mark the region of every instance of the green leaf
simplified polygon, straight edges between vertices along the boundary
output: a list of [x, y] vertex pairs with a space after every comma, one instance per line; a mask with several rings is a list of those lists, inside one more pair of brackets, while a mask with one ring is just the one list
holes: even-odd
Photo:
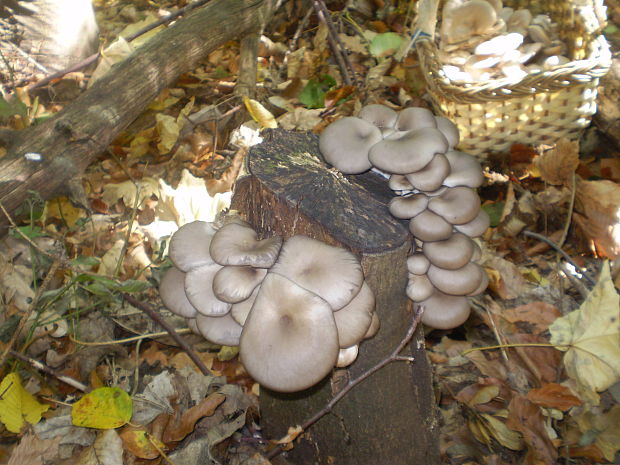
[[15, 100], [9, 102], [0, 96], [0, 117], [8, 117], [18, 115], [22, 117], [26, 117], [28, 109], [25, 104], [18, 99], [13, 99]]
[[372, 56], [379, 57], [385, 57], [393, 55], [400, 48], [403, 41], [403, 38], [397, 34], [392, 32], [386, 32], [388, 33], [377, 34], [371, 41], [369, 47], [369, 51]]
[[506, 202], [500, 201], [489, 204], [483, 205], [482, 208], [489, 215], [490, 221], [490, 226], [495, 227], [499, 224], [504, 207], [505, 203]]
[[337, 83], [334, 78], [328, 75], [324, 75], [318, 80], [314, 79], [310, 79], [304, 88], [303, 88], [298, 97], [301, 103], [305, 106], [310, 109], [323, 108], [325, 95], [329, 90], [335, 87]]
[[70, 263], [74, 266], [81, 266], [90, 267], [98, 265], [100, 263], [100, 259], [98, 257], [88, 256], [78, 256], [77, 258], [73, 259]]
[[149, 283], [145, 281], [133, 280], [127, 280], [118, 285], [117, 289], [121, 292], [130, 293], [136, 293], [141, 292], [150, 287]]
[[131, 420], [133, 409], [131, 397], [124, 391], [117, 387], [103, 387], [94, 390], [84, 396], [73, 405], [72, 412], [72, 423], [77, 426], [102, 429], [109, 429], [121, 427]]
[[[31, 225], [27, 225], [25, 226], [21, 226], [17, 228], [22, 233], [28, 238], [32, 239], [45, 236], [45, 233], [40, 227]], [[23, 237], [15, 231], [12, 231], [11, 233], [13, 237], [18, 238]]]

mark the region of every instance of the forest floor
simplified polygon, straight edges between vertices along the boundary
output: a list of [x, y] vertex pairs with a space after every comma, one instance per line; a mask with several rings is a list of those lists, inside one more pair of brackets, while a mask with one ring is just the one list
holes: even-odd
[[[25, 221], [0, 242], [0, 353], [14, 349], [0, 368], [0, 464], [185, 463], [201, 449], [223, 464], [268, 464], [264, 449], [273, 438], [262, 438], [258, 410], [259, 388], [238, 361], [236, 348], [215, 346], [194, 335], [186, 336], [212, 375], [199, 374], [190, 358], [138, 309], [123, 302], [119, 295], [127, 293], [162, 310], [156, 285], [167, 265], [165, 242], [180, 225], [195, 220], [212, 221], [228, 204], [245, 152], [230, 139], [247, 141], [260, 126], [319, 132], [339, 117], [354, 115], [364, 104], [381, 103], [397, 108], [430, 105], [416, 52], [395, 60], [395, 52], [411, 33], [415, 2], [351, 1], [328, 4], [359, 84], [346, 86], [327, 42], [328, 31], [305, 1], [289, 0], [277, 11], [259, 46], [257, 95], [245, 102], [232, 92], [239, 69], [239, 43], [230, 42], [209, 54], [200, 67], [180, 77], [175, 85], [162, 93], [83, 175], [91, 211], [76, 207], [67, 197], [44, 201], [35, 194], [21, 209]], [[620, 307], [618, 298], [620, 245], [620, 140], [596, 119], [577, 142], [562, 140], [552, 146], [514, 145], [506, 151], [489, 152], [482, 161], [486, 180], [478, 191], [492, 224], [484, 236], [482, 263], [490, 279], [488, 291], [473, 299], [472, 317], [456, 330], [427, 332], [427, 351], [434, 368], [436, 399], [441, 412], [441, 456], [445, 464], [530, 465], [620, 463]], [[180, 7], [172, 1], [97, 0], [95, 4], [104, 48]], [[28, 110], [28, 117], [3, 115], [4, 127], [18, 129], [61, 110], [84, 89], [92, 73], [73, 72], [33, 95], [17, 92]], [[620, 27], [620, 3], [607, 1], [609, 23], [603, 31], [612, 45], [616, 70], [602, 90], [605, 111], [618, 110]], [[127, 405], [111, 404], [107, 393], [101, 400], [108, 412], [85, 407], [78, 413], [69, 405], [100, 386], [118, 388], [135, 398], [132, 424], [113, 429], [127, 414]], [[56, 373], [46, 374], [17, 359], [14, 352], [42, 362]], [[30, 312], [31, 322], [21, 335], [12, 337], [23, 312]], [[186, 117], [201, 112], [219, 115], [194, 125]], [[103, 52], [107, 60], [122, 60], [124, 53]], [[141, 36], [130, 44], [136, 48], [149, 37]], [[63, 249], [70, 264], [54, 257]], [[181, 329], [185, 321], [171, 319]], [[77, 382], [69, 385], [61, 374]]]

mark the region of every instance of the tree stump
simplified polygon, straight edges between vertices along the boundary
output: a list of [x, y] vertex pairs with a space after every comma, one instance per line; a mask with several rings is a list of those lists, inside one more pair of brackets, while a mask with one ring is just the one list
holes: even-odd
[[[264, 131], [264, 143], [252, 148], [248, 157], [248, 175], [237, 182], [232, 208], [240, 211], [263, 237], [276, 234], [286, 237], [303, 234], [350, 250], [360, 258], [367, 282], [375, 293], [381, 328], [375, 337], [361, 343], [358, 360], [346, 369], [337, 369], [318, 385], [300, 393], [282, 394], [261, 388], [260, 399], [262, 423], [267, 436], [274, 439], [284, 436], [289, 427], [298, 425], [323, 408], [342, 387], [390, 354], [403, 338], [412, 320], [412, 305], [405, 293], [407, 278], [406, 259], [411, 248], [411, 237], [405, 224], [390, 215], [387, 204], [393, 195], [384, 178], [373, 173], [356, 176], [345, 176], [321, 162], [317, 136], [310, 134], [275, 130]], [[419, 327], [412, 341], [402, 354], [415, 356], [415, 363], [394, 362], [358, 385], [335, 406], [333, 413], [325, 416], [309, 429], [288, 454], [295, 465], [336, 464], [408, 464], [431, 465], [439, 463], [438, 424], [432, 387], [432, 374], [424, 349], [423, 333]]]

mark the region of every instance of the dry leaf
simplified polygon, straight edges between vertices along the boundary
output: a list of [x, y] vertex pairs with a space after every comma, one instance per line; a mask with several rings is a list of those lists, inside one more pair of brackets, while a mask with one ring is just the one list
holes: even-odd
[[587, 237], [593, 241], [599, 255], [612, 259], [620, 258], [620, 184], [605, 180], [595, 181], [587, 181], [579, 180], [577, 184], [575, 215], [575, 220], [577, 224]]
[[580, 429], [583, 433], [596, 433], [596, 438], [594, 443], [603, 454], [608, 461], [613, 462], [615, 455], [620, 449], [620, 405], [614, 405], [608, 412], [602, 413], [589, 411], [585, 411], [579, 416], [575, 417]]
[[583, 386], [598, 392], [605, 390], [620, 380], [620, 299], [610, 275], [610, 267], [609, 262], [604, 262], [597, 284], [579, 308], [563, 317], [559, 318], [550, 326], [551, 342], [560, 350], [566, 351], [564, 358], [564, 363], [568, 375]]
[[545, 419], [540, 408], [522, 396], [515, 395], [509, 405], [509, 412], [507, 422], [507, 426], [513, 430], [520, 432], [528, 449], [524, 464], [531, 465], [543, 463], [549, 465], [557, 465], [557, 451], [550, 438], [545, 427]]
[[113, 428], [99, 433], [93, 445], [83, 450], [79, 458], [75, 465], [123, 465], [123, 446], [122, 441], [117, 432]]
[[539, 301], [535, 301], [524, 305], [509, 309], [504, 310], [501, 316], [511, 323], [522, 322], [528, 323], [532, 332], [539, 334], [547, 330], [550, 324], [558, 318], [561, 314], [559, 310], [553, 305]]
[[537, 389], [530, 390], [527, 394], [527, 399], [536, 404], [546, 408], [554, 408], [560, 410], [565, 411], [572, 407], [578, 406], [582, 404], [581, 400], [571, 392], [568, 387], [555, 383], [548, 383]]
[[549, 184], [570, 186], [572, 183], [573, 176], [579, 164], [579, 143], [576, 141], [571, 141], [563, 137], [557, 142], [556, 146], [539, 157], [536, 162], [542, 179]]
[[60, 436], [53, 439], [41, 439], [37, 436], [33, 434], [27, 434], [22, 438], [17, 446], [13, 449], [7, 465], [41, 465], [54, 462], [58, 459], [58, 451], [60, 440]]
[[178, 418], [176, 422], [173, 421], [169, 422], [163, 434], [162, 440], [167, 443], [180, 441], [193, 431], [197, 421], [204, 417], [213, 415], [217, 407], [225, 401], [226, 397], [219, 393], [213, 393], [204, 399], [197, 405], [189, 409], [182, 414], [181, 418]]
[[247, 97], [244, 97], [243, 100], [247, 110], [254, 120], [263, 128], [277, 128], [278, 124], [274, 117], [262, 104], [255, 100], [251, 99]]

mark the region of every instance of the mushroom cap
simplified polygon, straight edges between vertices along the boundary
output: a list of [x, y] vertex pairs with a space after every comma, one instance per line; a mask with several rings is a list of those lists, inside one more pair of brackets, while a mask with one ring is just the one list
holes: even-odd
[[212, 223], [201, 221], [195, 221], [182, 226], [171, 236], [169, 247], [169, 257], [178, 269], [184, 272], [196, 267], [213, 263], [209, 250], [211, 239], [217, 230]]
[[475, 190], [467, 187], [455, 187], [447, 190], [439, 196], [430, 199], [428, 205], [429, 210], [439, 215], [452, 224], [464, 224], [474, 219], [480, 210], [480, 200]]
[[381, 326], [379, 317], [377, 313], [373, 311], [372, 316], [371, 323], [365, 335], [364, 334], [364, 339], [368, 339], [374, 337], [377, 333], [379, 331], [380, 327]]
[[201, 314], [207, 316], [222, 316], [230, 311], [231, 304], [220, 300], [216, 297], [213, 291], [213, 281], [215, 274], [223, 267], [215, 263], [210, 265], [205, 265], [193, 269], [185, 274], [185, 293], [189, 301], [196, 309]]
[[437, 128], [435, 117], [431, 111], [425, 108], [419, 107], [410, 107], [400, 111], [398, 114], [398, 118], [395, 124], [396, 131], [408, 131], [426, 128]]
[[455, 270], [449, 270], [437, 267], [431, 264], [426, 275], [437, 289], [442, 292], [451, 295], [467, 295], [474, 291], [479, 287], [485, 273], [481, 266], [472, 262], [468, 262], [465, 266]]
[[414, 237], [424, 242], [431, 241], [435, 241], [448, 239], [453, 232], [453, 226], [442, 217], [428, 210], [426, 210], [411, 219], [409, 223], [409, 228]]
[[249, 298], [243, 301], [233, 304], [232, 305], [230, 313], [234, 320], [243, 327], [248, 316], [251, 311], [252, 307], [260, 289], [260, 286], [257, 286], [252, 293]]
[[448, 149], [448, 141], [436, 127], [429, 127], [400, 133], [396, 133], [388, 137], [372, 146], [369, 153], [369, 159], [373, 166], [388, 173], [404, 175], [418, 171], [428, 164], [436, 153], [445, 153]]
[[435, 288], [429, 279], [425, 274], [421, 275], [417, 275], [410, 273], [408, 275], [408, 283], [406, 289], [406, 293], [409, 298], [410, 299], [415, 302], [420, 302], [431, 296], [436, 289]]
[[475, 248], [475, 244], [471, 238], [461, 233], [456, 232], [449, 238], [443, 241], [425, 242], [422, 247], [423, 253], [432, 264], [438, 267], [446, 269], [457, 269], [466, 265], [472, 258]]
[[237, 265], [235, 266], [247, 265], [259, 268], [268, 268], [272, 266], [276, 259], [281, 248], [282, 240], [280, 236], [275, 236], [261, 240], [258, 240], [257, 234], [251, 227], [239, 222], [232, 222], [225, 225], [218, 230], [211, 240], [210, 251], [211, 256], [215, 262], [221, 265]]
[[369, 286], [364, 282], [357, 296], [347, 305], [334, 313], [334, 318], [337, 326], [339, 343], [340, 348], [348, 347], [358, 343], [363, 339], [370, 325], [375, 308], [375, 297]]
[[395, 126], [398, 115], [396, 111], [384, 105], [378, 104], [372, 104], [364, 107], [359, 111], [358, 117], [370, 123], [379, 128], [382, 132], [387, 129], [392, 130]]
[[276, 273], [268, 273], [261, 286], [253, 307], [244, 325], [240, 342], [240, 357], [249, 374], [260, 384], [275, 391], [286, 392], [301, 391], [317, 383], [329, 373], [337, 361], [339, 351], [337, 330], [333, 312], [328, 303], [315, 294], [306, 290], [289, 279]]
[[483, 269], [482, 275], [482, 279], [478, 287], [473, 291], [466, 295], [470, 296], [476, 296], [480, 294], [486, 290], [488, 286], [489, 282], [489, 278], [487, 274]]
[[431, 328], [445, 330], [452, 329], [461, 325], [467, 320], [471, 312], [469, 303], [466, 297], [448, 295], [436, 290], [429, 298], [419, 303], [418, 306], [424, 306], [424, 312], [421, 319], [423, 324]]
[[202, 335], [199, 330], [197, 325], [196, 318], [186, 318], [186, 323], [191, 332], [202, 337]]
[[444, 154], [438, 153], [432, 159], [425, 167], [415, 172], [406, 175], [407, 180], [417, 189], [421, 191], [433, 191], [439, 188], [450, 173], [450, 165], [447, 158]]
[[435, 116], [437, 128], [446, 138], [448, 142], [450, 150], [457, 146], [460, 140], [460, 136], [459, 131], [456, 125], [451, 121], [447, 118], [442, 116]]
[[340, 309], [350, 302], [360, 291], [364, 278], [361, 266], [357, 258], [350, 252], [342, 248], [331, 246], [320, 241], [301, 235], [297, 235], [286, 240], [276, 263], [271, 269], [272, 273], [277, 273], [290, 279], [297, 284], [327, 301], [334, 311]]
[[480, 209], [479, 213], [474, 219], [467, 223], [458, 225], [454, 225], [456, 230], [465, 234], [473, 238], [480, 236], [487, 230], [490, 225], [490, 219], [488, 215], [484, 209]]
[[185, 279], [185, 273], [175, 267], [171, 267], [165, 272], [160, 281], [159, 290], [160, 296], [167, 309], [176, 314], [188, 318], [194, 318], [197, 313], [196, 308], [192, 306], [185, 293], [184, 285]]
[[443, 185], [449, 187], [464, 186], [473, 188], [477, 188], [482, 184], [484, 177], [480, 163], [474, 156], [460, 151], [450, 150], [445, 155], [450, 165], [450, 174], [443, 180]]
[[411, 184], [407, 179], [405, 175], [396, 174], [392, 174], [389, 179], [388, 186], [394, 191], [400, 192], [403, 191], [409, 191], [413, 190], [413, 186]]
[[350, 365], [356, 360], [358, 353], [359, 348], [358, 344], [353, 345], [353, 346], [345, 348], [341, 348], [339, 351], [336, 367], [341, 368], [346, 367]]
[[481, 34], [490, 30], [496, 22], [497, 18], [497, 13], [491, 4], [484, 0], [471, 0], [456, 6], [447, 2], [443, 11], [443, 20], [441, 30], [442, 40], [449, 44], [466, 40], [477, 34]]
[[213, 291], [215, 296], [221, 301], [234, 304], [248, 299], [256, 287], [260, 284], [267, 273], [267, 269], [248, 266], [225, 266], [217, 271], [213, 279]]
[[428, 197], [423, 194], [410, 194], [412, 195], [398, 196], [391, 199], [388, 207], [391, 214], [395, 217], [401, 219], [409, 219], [423, 212], [428, 207]]
[[232, 317], [229, 313], [222, 316], [212, 317], [198, 314], [196, 318], [196, 324], [199, 331], [205, 339], [215, 344], [230, 346], [238, 346], [239, 344], [242, 327]]
[[422, 275], [426, 273], [431, 263], [427, 257], [423, 254], [419, 252], [410, 255], [407, 259], [407, 268], [410, 273], [417, 275]]
[[373, 124], [363, 119], [355, 117], [345, 117], [331, 124], [321, 133], [318, 146], [325, 161], [346, 174], [358, 174], [369, 170], [372, 166], [368, 158], [368, 154], [371, 147], [382, 139], [381, 130]]

